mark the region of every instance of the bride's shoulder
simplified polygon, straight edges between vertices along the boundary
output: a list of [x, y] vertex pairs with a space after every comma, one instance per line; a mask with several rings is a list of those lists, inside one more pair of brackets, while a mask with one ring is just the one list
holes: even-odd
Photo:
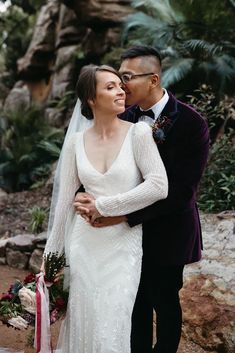
[[135, 123], [133, 129], [134, 134], [140, 136], [142, 136], [146, 134], [146, 133], [150, 133], [151, 131], [151, 127], [145, 122], [142, 121]]

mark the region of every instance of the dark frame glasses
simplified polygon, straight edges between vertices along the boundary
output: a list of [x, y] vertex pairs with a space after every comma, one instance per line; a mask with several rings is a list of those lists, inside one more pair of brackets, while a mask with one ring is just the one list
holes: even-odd
[[147, 76], [156, 74], [152, 72], [149, 73], [136, 74], [132, 74], [126, 73], [121, 74], [121, 78], [124, 84], [127, 83], [133, 79], [137, 77]]

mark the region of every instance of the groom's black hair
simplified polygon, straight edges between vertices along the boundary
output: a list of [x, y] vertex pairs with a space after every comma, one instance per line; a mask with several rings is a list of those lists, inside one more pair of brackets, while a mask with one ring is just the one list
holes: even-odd
[[121, 61], [128, 59], [131, 59], [139, 57], [152, 56], [156, 57], [159, 62], [160, 66], [162, 61], [160, 52], [154, 47], [145, 45], [137, 45], [127, 49], [122, 53], [121, 57]]

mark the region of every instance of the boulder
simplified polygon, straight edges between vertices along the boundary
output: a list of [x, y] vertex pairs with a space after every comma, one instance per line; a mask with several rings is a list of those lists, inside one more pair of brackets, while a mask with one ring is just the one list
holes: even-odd
[[203, 233], [204, 247], [203, 256], [200, 262], [186, 266], [184, 274], [184, 286], [180, 293], [183, 310], [183, 335], [187, 340], [191, 340], [199, 345], [206, 350], [226, 353], [230, 353], [235, 351], [235, 269], [235, 256], [234, 217], [220, 219], [214, 215], [201, 215]]
[[56, 28], [57, 21], [58, 19], [60, 6], [59, 1], [55, 0], [49, 0], [46, 5], [42, 6], [34, 29], [34, 33], [30, 44], [25, 55], [17, 61], [18, 71], [20, 77], [27, 80], [29, 79], [32, 80], [46, 78], [50, 77], [53, 62], [55, 54], [54, 52], [55, 48]]
[[18, 235], [13, 237], [9, 239], [8, 238], [7, 247], [15, 250], [24, 251], [32, 251], [32, 250], [34, 247], [33, 241], [34, 237], [34, 234], [20, 234]]
[[37, 249], [35, 249], [32, 254], [29, 261], [29, 269], [33, 271], [34, 273], [38, 273], [40, 272], [40, 268], [42, 263], [43, 250]]
[[23, 108], [27, 108], [30, 106], [31, 102], [31, 94], [28, 88], [27, 84], [22, 81], [18, 81], [8, 95], [4, 103], [4, 111], [7, 113], [12, 111], [13, 112], [21, 110]]
[[6, 192], [2, 189], [0, 187], [0, 210], [4, 208], [6, 206], [8, 198], [8, 196], [7, 192]]
[[24, 269], [28, 268], [29, 256], [29, 254], [24, 253], [18, 250], [7, 249], [6, 254], [6, 263], [11, 267], [15, 268]]
[[125, 16], [133, 12], [133, 10], [130, 5], [132, 0], [112, 0], [114, 1], [106, 0], [63, 0], [64, 4], [74, 9], [79, 20], [84, 24], [91, 26], [105, 26], [113, 24], [120, 24]]

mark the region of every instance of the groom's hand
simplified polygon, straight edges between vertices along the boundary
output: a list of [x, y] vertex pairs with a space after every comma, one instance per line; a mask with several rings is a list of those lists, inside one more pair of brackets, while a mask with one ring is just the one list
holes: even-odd
[[126, 216], [116, 216], [114, 217], [102, 217], [96, 218], [94, 222], [93, 222], [90, 224], [94, 227], [100, 228], [109, 226], [116, 225], [120, 223], [128, 221]]

